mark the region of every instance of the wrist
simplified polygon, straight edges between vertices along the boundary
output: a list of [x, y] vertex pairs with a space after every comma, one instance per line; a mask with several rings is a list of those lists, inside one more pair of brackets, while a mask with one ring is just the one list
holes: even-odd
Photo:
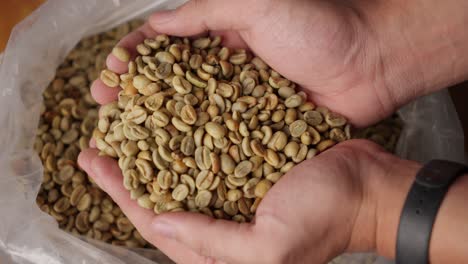
[[386, 88], [388, 95], [395, 107], [401, 106], [418, 97], [461, 82], [467, 79], [468, 59], [467, 45], [468, 37], [465, 33], [465, 27], [468, 22], [468, 15], [465, 11], [468, 7], [468, 2], [461, 0], [450, 0], [446, 1], [424, 0], [411, 1], [401, 0], [394, 0], [375, 3], [365, 3], [362, 9], [368, 22], [373, 40], [376, 47], [376, 56], [384, 75], [382, 83]]
[[374, 187], [381, 191], [376, 198], [377, 205], [376, 208], [376, 226], [375, 249], [378, 254], [392, 259], [396, 256], [396, 245], [401, 213], [406, 202], [406, 198], [418, 172], [423, 167], [419, 163], [407, 160], [397, 159], [386, 168], [386, 172], [382, 178], [377, 180]]
[[415, 177], [417, 172], [422, 167], [418, 163], [401, 159], [382, 150], [368, 154], [372, 155], [371, 162], [366, 164], [366, 170], [361, 173], [361, 179], [363, 194], [361, 207], [355, 221], [347, 252], [357, 252], [376, 251], [380, 255], [392, 258], [395, 254], [395, 248], [400, 214], [408, 192]]

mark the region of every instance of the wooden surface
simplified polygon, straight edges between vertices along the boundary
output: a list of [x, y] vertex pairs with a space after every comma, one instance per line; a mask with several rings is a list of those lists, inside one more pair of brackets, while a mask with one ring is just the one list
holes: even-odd
[[4, 49], [11, 31], [15, 24], [20, 21], [41, 4], [45, 0], [0, 0], [0, 52]]
[[[3, 50], [6, 44], [10, 33], [13, 26], [20, 21], [41, 4], [45, 0], [0, 0], [0, 52]], [[468, 98], [468, 82], [464, 84], [449, 89], [458, 113], [463, 125], [465, 133], [465, 138], [468, 139], [468, 106], [466, 102]], [[465, 145], [468, 151], [468, 140], [466, 140]]]

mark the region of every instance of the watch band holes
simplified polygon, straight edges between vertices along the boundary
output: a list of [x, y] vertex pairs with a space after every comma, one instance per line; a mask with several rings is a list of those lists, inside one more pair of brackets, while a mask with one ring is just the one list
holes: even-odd
[[416, 214], [419, 215], [421, 214], [421, 209], [419, 208], [417, 209], [416, 210]]

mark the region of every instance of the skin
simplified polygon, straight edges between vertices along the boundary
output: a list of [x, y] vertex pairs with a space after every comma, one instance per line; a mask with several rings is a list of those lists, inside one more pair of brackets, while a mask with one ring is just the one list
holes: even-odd
[[[468, 2], [459, 0], [449, 0], [442, 3], [434, 0], [345, 1], [269, 0], [250, 1], [206, 0], [192, 1], [175, 10], [155, 13], [143, 27], [124, 38], [118, 45], [128, 48], [135, 56], [135, 46], [146, 38], [161, 33], [182, 36], [189, 36], [206, 33], [223, 36], [226, 46], [249, 48], [284, 76], [296, 82], [309, 94], [312, 101], [345, 115], [354, 125], [363, 126], [371, 124], [391, 114], [394, 110], [415, 98], [466, 79], [467, 59], [463, 56], [467, 37], [462, 34], [468, 18], [465, 12]], [[172, 213], [155, 216], [153, 212], [138, 207], [121, 184], [122, 176], [115, 160], [98, 156], [96, 149], [84, 150], [79, 157], [79, 164], [119, 205], [144, 237], [178, 263], [323, 263], [344, 252], [373, 251], [391, 258], [395, 255], [396, 235], [400, 213], [407, 193], [421, 165], [392, 156], [370, 142], [353, 140], [339, 145], [310, 160], [305, 161], [293, 169], [273, 187], [259, 206], [254, 223], [241, 224], [220, 220], [214, 220], [203, 215], [184, 213]], [[468, 181], [465, 177], [454, 184], [443, 203], [435, 223], [430, 248], [431, 263], [462, 263], [468, 257], [466, 252], [468, 231], [466, 210], [462, 210]], [[90, 89], [97, 102], [104, 104], [115, 101], [119, 89], [107, 87], [98, 79]], [[111, 55], [107, 59], [108, 69], [123, 74], [128, 67]]]

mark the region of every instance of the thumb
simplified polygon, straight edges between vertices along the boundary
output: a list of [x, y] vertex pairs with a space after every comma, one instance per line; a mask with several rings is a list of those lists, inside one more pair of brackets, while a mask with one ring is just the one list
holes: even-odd
[[191, 249], [198, 254], [202, 256], [213, 258], [219, 261], [230, 263], [246, 263], [258, 257], [258, 253], [255, 249], [259, 244], [256, 238], [253, 224], [245, 223], [239, 223], [223, 220], [217, 220], [204, 215], [184, 212], [178, 212], [176, 213], [168, 213], [158, 216], [153, 220], [152, 227], [155, 233], [164, 237], [175, 240]]
[[162, 33], [180, 36], [189, 36], [215, 30], [239, 30], [248, 28], [255, 16], [255, 7], [261, 6], [256, 1], [242, 0], [230, 1], [232, 0], [191, 0], [177, 9], [159, 12], [157, 12], [150, 17], [149, 22], [154, 29]]

